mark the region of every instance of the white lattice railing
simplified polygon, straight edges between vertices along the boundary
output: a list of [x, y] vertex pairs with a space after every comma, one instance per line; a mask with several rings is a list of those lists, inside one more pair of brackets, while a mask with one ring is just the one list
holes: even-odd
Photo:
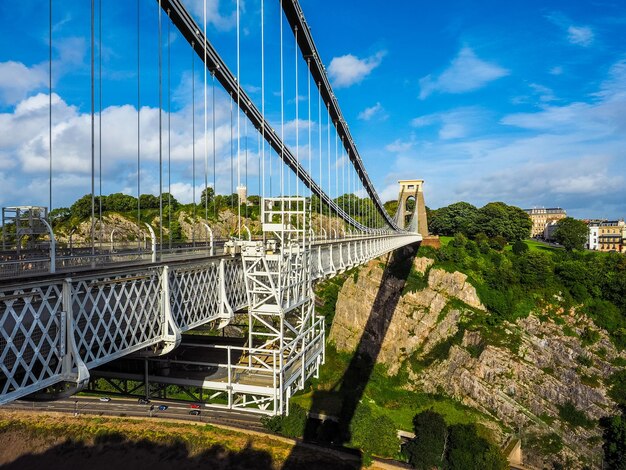
[[[247, 296], [242, 261], [237, 257], [216, 257], [168, 266], [150, 265], [114, 270], [104, 274], [85, 273], [70, 279], [55, 278], [29, 283], [0, 284], [0, 404], [38, 391], [56, 383], [67, 381], [84, 382], [88, 377], [87, 369], [150, 347], [155, 354], [175, 347], [182, 332], [212, 321], [220, 321], [222, 326], [229, 322], [234, 312], [247, 306]], [[313, 244], [309, 264], [313, 280], [328, 277], [420, 239], [419, 235], [380, 235], [331, 240]], [[291, 280], [296, 289], [301, 283], [301, 279]]]

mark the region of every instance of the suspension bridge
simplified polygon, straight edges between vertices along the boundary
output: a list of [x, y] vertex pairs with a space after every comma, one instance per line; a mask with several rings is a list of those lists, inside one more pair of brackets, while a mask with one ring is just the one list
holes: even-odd
[[[50, 77], [49, 206], [12, 206], [3, 208], [3, 243], [0, 259], [0, 405], [22, 397], [62, 397], [78, 392], [89, 382], [91, 369], [129, 355], [154, 358], [169, 354], [181, 344], [181, 334], [208, 323], [224, 329], [239, 314], [247, 318], [245, 345], [205, 345], [214, 352], [213, 372], [201, 380], [214, 406], [271, 414], [288, 413], [289, 398], [317, 373], [324, 361], [324, 319], [315, 313], [313, 283], [353, 268], [406, 245], [420, 242], [427, 233], [421, 180], [401, 181], [396, 214], [389, 214], [372, 183], [343, 116], [298, 0], [252, 2], [259, 12], [260, 43], [253, 58], [240, 53], [242, 7], [236, 2], [236, 58], [230, 68], [207, 35], [206, 13], [194, 17], [182, 0], [137, 1], [137, 17], [149, 5], [155, 9], [158, 32], [158, 68], [151, 73], [158, 82], [158, 166], [154, 167], [159, 186], [159, 223], [141, 226], [142, 141], [141, 136], [140, 26], [137, 20], [137, 231], [147, 238], [136, 247], [115, 248], [96, 241], [102, 225], [102, 142], [107, 138], [96, 96], [101, 95], [102, 1], [91, 3], [91, 123], [91, 190], [90, 245], [77, 248], [57, 241], [48, 213], [55, 193], [52, 123], [52, 81]], [[172, 33], [184, 38], [189, 52], [194, 107], [196, 68], [199, 63], [204, 80], [203, 93], [204, 131], [199, 150], [204, 149], [204, 188], [217, 187], [216, 126], [216, 88], [230, 113], [229, 133], [231, 192], [238, 194], [236, 234], [228, 240], [215, 237], [206, 205], [205, 216], [192, 222], [206, 231], [206, 243], [171, 245], [171, 222], [163, 212], [171, 191], [172, 160], [170, 152], [171, 132], [170, 48]], [[272, 110], [266, 102], [267, 21], [273, 20], [272, 42], [280, 71], [280, 93]], [[260, 208], [258, 233], [251, 233], [246, 215], [249, 182], [248, 147], [256, 138], [257, 146], [254, 168]], [[249, 94], [242, 85], [242, 61], [256, 61], [261, 97]], [[193, 108], [192, 180], [194, 206], [196, 201], [196, 112]], [[295, 135], [286, 136], [285, 109], [291, 107], [295, 113]], [[286, 96], [285, 76], [290, 75], [294, 97]], [[295, 54], [287, 59], [282, 46], [289, 41]], [[50, 0], [50, 40], [52, 44], [53, 4]], [[365, 197], [353, 199], [340, 196], [359, 193]]]

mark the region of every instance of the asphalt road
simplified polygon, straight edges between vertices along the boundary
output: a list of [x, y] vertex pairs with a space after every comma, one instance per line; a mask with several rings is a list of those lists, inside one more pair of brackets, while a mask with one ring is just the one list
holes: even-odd
[[[224, 411], [212, 409], [200, 404], [200, 415], [190, 415], [191, 403], [168, 400], [152, 400], [150, 404], [140, 404], [134, 399], [112, 396], [109, 402], [101, 402], [99, 396], [75, 396], [70, 398], [46, 402], [33, 402], [18, 400], [4, 406], [4, 408], [36, 411], [36, 410], [94, 415], [105, 416], [115, 416], [150, 417], [154, 419], [173, 419], [226, 425], [249, 430], [265, 431], [260, 422], [260, 416], [232, 411]], [[169, 409], [162, 411], [158, 410], [158, 405], [167, 405]], [[154, 409], [150, 412], [150, 406], [154, 404]]]

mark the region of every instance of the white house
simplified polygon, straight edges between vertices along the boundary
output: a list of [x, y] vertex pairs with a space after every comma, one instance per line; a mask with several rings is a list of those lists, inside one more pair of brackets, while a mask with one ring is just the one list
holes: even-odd
[[588, 238], [586, 248], [592, 250], [598, 250], [599, 246], [598, 239], [599, 223], [591, 222], [588, 227]]

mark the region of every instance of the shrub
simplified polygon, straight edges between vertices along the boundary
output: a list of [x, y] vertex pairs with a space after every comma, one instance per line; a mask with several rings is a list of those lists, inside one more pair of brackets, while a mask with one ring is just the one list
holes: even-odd
[[300, 406], [296, 404], [290, 404], [290, 411], [288, 416], [284, 416], [281, 425], [281, 432], [284, 436], [294, 438], [303, 436], [307, 420], [307, 412]]
[[568, 402], [562, 405], [557, 405], [559, 416], [562, 420], [566, 422], [572, 426], [578, 427], [591, 428], [595, 424], [594, 420], [589, 419], [584, 412], [578, 410], [572, 402]]
[[289, 415], [280, 415], [269, 417], [262, 417], [261, 420], [262, 425], [267, 429], [273, 432], [278, 433], [284, 436], [294, 438], [303, 436], [307, 420], [307, 412], [299, 405], [292, 403], [290, 406], [290, 411]]
[[451, 470], [481, 469], [490, 470], [504, 470], [509, 468], [508, 462], [498, 447], [492, 444], [482, 437], [479, 436], [475, 425], [458, 424], [448, 427], [448, 438], [445, 457], [446, 459], [446, 469]]
[[603, 445], [605, 462], [608, 468], [619, 470], [626, 470], [626, 414], [623, 410], [621, 414], [610, 417], [605, 417], [600, 420], [600, 424], [603, 429]]
[[352, 444], [361, 449], [367, 456], [374, 455], [385, 457], [392, 457], [396, 455], [398, 451], [400, 442], [397, 436], [397, 430], [395, 425], [391, 419], [386, 416], [375, 416], [366, 404], [359, 404], [350, 425], [351, 439]]
[[416, 415], [413, 419], [415, 438], [411, 440], [403, 446], [403, 453], [411, 465], [416, 469], [427, 470], [441, 467], [447, 431], [447, 426], [442, 416], [431, 410], [427, 410]]
[[516, 240], [512, 247], [513, 254], [514, 253], [519, 256], [528, 251], [529, 251], [529, 247], [525, 242], [521, 240]]
[[623, 406], [626, 406], [626, 370], [621, 370], [611, 375], [609, 379], [610, 388], [608, 394], [615, 402]]
[[580, 364], [586, 367], [591, 367], [593, 364], [593, 360], [589, 357], [585, 355], [579, 355], [578, 357], [577, 355], [576, 361]]

